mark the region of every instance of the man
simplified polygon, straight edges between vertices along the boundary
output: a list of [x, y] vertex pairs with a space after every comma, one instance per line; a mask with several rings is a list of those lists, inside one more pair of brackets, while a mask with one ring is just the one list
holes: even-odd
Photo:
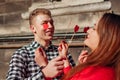
[[[8, 80], [27, 80], [47, 80], [45, 79], [59, 80], [61, 76], [62, 71], [64, 63], [61, 59], [63, 59], [57, 55], [59, 55], [58, 51], [57, 46], [52, 45], [51, 41], [53, 37], [54, 31], [54, 27], [53, 20], [51, 16], [51, 12], [49, 10], [45, 9], [37, 8], [39, 9], [36, 9], [32, 12], [31, 13], [29, 17], [30, 28], [32, 32], [34, 35], [34, 41], [32, 42], [28, 45], [24, 46], [16, 51], [13, 55], [11, 60], [10, 63], [9, 67], [10, 67], [8, 72], [7, 79]], [[34, 53], [36, 49], [38, 49], [39, 48], [44, 52], [48, 61], [48, 64], [44, 66], [42, 64], [41, 66], [37, 64], [36, 59], [39, 59], [37, 55]], [[68, 57], [70, 62], [73, 67], [75, 64], [70, 54], [68, 54]], [[53, 73], [50, 73], [51, 72]]]

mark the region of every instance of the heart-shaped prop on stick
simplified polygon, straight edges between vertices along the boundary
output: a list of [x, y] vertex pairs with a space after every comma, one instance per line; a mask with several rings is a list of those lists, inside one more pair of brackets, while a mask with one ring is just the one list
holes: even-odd
[[88, 31], [90, 27], [88, 26], [86, 27], [84, 27], [84, 33], [88, 33], [86, 32]]
[[72, 44], [72, 41], [74, 37], [75, 33], [79, 31], [79, 26], [77, 25], [75, 25], [74, 29], [74, 33], [71, 38], [69, 43], [68, 46], [69, 46], [71, 42]]
[[[86, 27], [84, 27], [84, 31], [82, 32], [87, 33], [87, 31], [88, 31], [90, 27], [88, 26]], [[87, 37], [87, 35], [85, 35], [85, 40]], [[84, 43], [84, 48], [83, 48], [85, 51], [85, 45]]]
[[74, 28], [74, 33], [78, 32], [79, 28], [78, 24], [77, 26], [76, 24]]

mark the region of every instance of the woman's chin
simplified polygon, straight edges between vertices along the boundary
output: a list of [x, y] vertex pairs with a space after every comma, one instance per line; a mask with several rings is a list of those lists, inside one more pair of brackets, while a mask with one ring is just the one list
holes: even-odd
[[88, 47], [90, 47], [90, 46], [87, 40], [86, 40], [83, 42], [84, 44], [85, 45]]
[[83, 42], [86, 46], [87, 44], [87, 40], [84, 40], [84, 42]]

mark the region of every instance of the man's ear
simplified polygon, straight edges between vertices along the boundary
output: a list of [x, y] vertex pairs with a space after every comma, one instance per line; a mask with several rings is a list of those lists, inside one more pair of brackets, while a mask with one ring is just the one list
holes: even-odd
[[37, 33], [36, 32], [34, 25], [30, 25], [30, 29], [33, 33]]

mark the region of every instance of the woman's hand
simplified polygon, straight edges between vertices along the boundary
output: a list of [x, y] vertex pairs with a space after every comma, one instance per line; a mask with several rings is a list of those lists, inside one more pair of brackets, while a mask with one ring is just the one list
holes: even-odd
[[81, 64], [85, 62], [86, 62], [88, 55], [88, 51], [86, 50], [82, 50], [82, 51], [79, 56], [78, 59], [79, 63]]
[[70, 66], [70, 65], [69, 61], [67, 57], [68, 51], [68, 46], [67, 42], [63, 41], [60, 42], [62, 43], [60, 43], [58, 48], [59, 54], [63, 59], [64, 63], [64, 67], [66, 67]]
[[61, 41], [61, 43], [59, 45], [58, 49], [59, 55], [63, 57], [64, 58], [68, 57], [67, 56], [68, 50], [68, 46], [67, 42], [63, 41]]

